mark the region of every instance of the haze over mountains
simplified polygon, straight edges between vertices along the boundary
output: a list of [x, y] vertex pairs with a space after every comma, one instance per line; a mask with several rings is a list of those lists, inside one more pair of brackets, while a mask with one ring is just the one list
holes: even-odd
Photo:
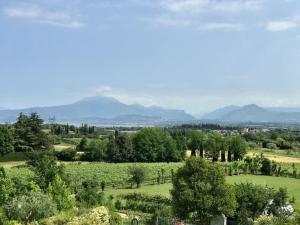
[[47, 123], [50, 118], [55, 118], [55, 122], [77, 124], [85, 123], [97, 125], [126, 125], [130, 126], [139, 125], [155, 125], [168, 122], [173, 123], [190, 123], [203, 122], [244, 123], [251, 122], [260, 123], [264, 122], [289, 123], [300, 123], [300, 108], [276, 107], [268, 107], [264, 108], [253, 104], [241, 107], [232, 105], [221, 108], [211, 112], [197, 119], [191, 115], [182, 110], [170, 109], [166, 109], [156, 106], [146, 107], [138, 104], [132, 105], [125, 104], [113, 98], [107, 97], [89, 97], [81, 100], [72, 104], [56, 106], [27, 108], [23, 109], [0, 109], [0, 122], [5, 123], [11, 123], [15, 121], [21, 111], [26, 114], [33, 112], [37, 112]]
[[242, 107], [236, 106], [229, 106], [222, 108], [216, 110], [203, 116], [201, 119], [215, 121], [235, 123], [246, 122], [265, 122], [288, 123], [300, 123], [300, 109], [296, 108], [267, 107], [265, 108], [252, 104], [250, 105], [247, 105]]
[[42, 107], [38, 107], [13, 110], [0, 110], [0, 122], [14, 122], [21, 111], [26, 114], [33, 112], [37, 112], [46, 122], [51, 118], [55, 118], [56, 122], [77, 124], [86, 123], [98, 125], [109, 125], [128, 124], [132, 125], [139, 124], [155, 124], [168, 121], [190, 121], [195, 119], [194, 117], [186, 113], [182, 110], [163, 109], [163, 108], [153, 106], [151, 107], [147, 107], [140, 105], [126, 105], [113, 98], [105, 97], [90, 97], [71, 104], [58, 106]]

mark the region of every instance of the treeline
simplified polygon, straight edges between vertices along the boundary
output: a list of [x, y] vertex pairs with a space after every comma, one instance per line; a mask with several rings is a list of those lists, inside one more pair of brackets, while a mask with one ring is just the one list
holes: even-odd
[[47, 151], [53, 148], [50, 135], [43, 131], [43, 121], [36, 113], [32, 113], [28, 116], [21, 113], [18, 118], [16, 123], [12, 125], [0, 125], [0, 156], [7, 154], [14, 151], [19, 152]]
[[[81, 160], [96, 161], [121, 162], [177, 162], [185, 159], [189, 149], [192, 156], [210, 159], [214, 162], [220, 161], [224, 162], [229, 161], [241, 160], [247, 152], [247, 143], [240, 135], [224, 136], [215, 132], [204, 133], [204, 132], [189, 130], [150, 128], [145, 128], [135, 133], [125, 133], [117, 131], [108, 138], [103, 140], [89, 139], [85, 137], [81, 140], [80, 144], [77, 146], [76, 151], [85, 152], [81, 156]], [[73, 156], [75, 156], [75, 152], [73, 152]]]
[[83, 124], [79, 127], [73, 126], [75, 125], [63, 124], [51, 124], [46, 126], [48, 128], [49, 128], [52, 135], [62, 136], [73, 137], [79, 137], [82, 135], [87, 135], [92, 136], [90, 137], [96, 136], [99, 134], [99, 130], [98, 128], [94, 126], [90, 126], [86, 124]]
[[294, 131], [286, 129], [275, 129], [265, 132], [252, 132], [246, 133], [243, 135], [244, 137], [249, 143], [251, 147], [260, 147], [272, 149], [290, 150], [299, 150], [300, 148], [300, 132], [298, 131]]
[[129, 132], [123, 132], [116, 130], [102, 130], [93, 126], [84, 125], [77, 127], [70, 125], [59, 125], [55, 124], [49, 125], [44, 125], [42, 119], [35, 113], [28, 115], [20, 114], [15, 124], [11, 125], [4, 125], [0, 126], [0, 155], [4, 155], [10, 152], [27, 152], [54, 151], [53, 144], [65, 135], [72, 135], [72, 132], [82, 139], [75, 149], [71, 148], [56, 153], [59, 159], [65, 161], [83, 160], [88, 161], [127, 162], [176, 162], [184, 160], [189, 152], [191, 156], [195, 156], [212, 160], [214, 162], [221, 161], [223, 162], [241, 160], [246, 153], [247, 147], [246, 141], [239, 134], [231, 135], [226, 135], [211, 131], [200, 131], [182, 128], [144, 128], [137, 131]]
[[102, 140], [83, 138], [75, 150], [85, 153], [81, 155], [81, 160], [96, 161], [121, 162], [177, 162], [183, 160], [185, 156], [186, 146], [184, 142], [186, 140], [181, 132], [174, 132], [170, 133], [166, 130], [155, 128], [145, 128], [133, 134], [122, 133], [122, 132], [116, 131], [106, 139]]

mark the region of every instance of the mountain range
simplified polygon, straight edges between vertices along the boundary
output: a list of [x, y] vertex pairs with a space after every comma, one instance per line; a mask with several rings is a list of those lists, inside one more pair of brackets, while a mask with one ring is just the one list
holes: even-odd
[[203, 116], [201, 119], [204, 120], [235, 123], [245, 122], [254, 122], [259, 123], [265, 122], [288, 123], [300, 123], [300, 109], [296, 108], [285, 108], [267, 107], [265, 108], [252, 104], [241, 107], [239, 106], [227, 106], [216, 110]]
[[[0, 123], [10, 123], [15, 122], [20, 113], [28, 114], [32, 112], [37, 112], [47, 123], [50, 118], [55, 118], [55, 122], [62, 123], [79, 124], [84, 123], [96, 125], [126, 125], [130, 126], [141, 125], [155, 125], [167, 123], [192, 123], [199, 122], [196, 118], [182, 110], [170, 109], [166, 109], [155, 106], [147, 107], [136, 104], [131, 105], [125, 104], [113, 98], [100, 96], [101, 97], [94, 97], [86, 98], [71, 104], [57, 106], [41, 107], [36, 107], [20, 109], [0, 109]], [[246, 123], [250, 122], [261, 123], [300, 123], [300, 108], [276, 107], [261, 107], [252, 103], [251, 105], [239, 106], [232, 105], [217, 109], [200, 117], [200, 122], [211, 122], [216, 123], [220, 122], [231, 123]]]
[[9, 123], [14, 122], [20, 113], [28, 114], [32, 112], [36, 112], [46, 121], [54, 117], [56, 122], [78, 124], [85, 123], [97, 125], [136, 125], [140, 124], [144, 125], [149, 124], [154, 124], [171, 121], [190, 121], [196, 119], [182, 110], [166, 109], [154, 106], [148, 107], [140, 105], [127, 105], [113, 98], [107, 97], [91, 97], [83, 99], [72, 104], [56, 106], [27, 108], [11, 110], [0, 110], [0, 122], [4, 123], [8, 122]]

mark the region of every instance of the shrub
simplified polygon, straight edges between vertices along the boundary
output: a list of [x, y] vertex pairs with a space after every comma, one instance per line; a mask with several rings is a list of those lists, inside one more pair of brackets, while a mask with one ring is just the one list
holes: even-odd
[[6, 203], [11, 197], [11, 196], [14, 192], [15, 191], [13, 186], [13, 182], [7, 176], [5, 171], [3, 167], [0, 167], [0, 206]]
[[65, 149], [56, 153], [56, 155], [58, 159], [58, 160], [65, 161], [74, 161], [77, 153], [76, 150], [75, 150], [72, 148], [69, 148]]
[[110, 216], [110, 224], [113, 225], [122, 225], [123, 223], [123, 221], [120, 215], [116, 213], [111, 213]]
[[132, 185], [135, 184], [136, 184], [137, 188], [139, 188], [145, 179], [146, 173], [145, 168], [143, 167], [133, 166], [128, 168], [130, 169], [128, 170], [130, 177], [130, 181]]
[[274, 143], [267, 143], [266, 147], [271, 150], [273, 150], [277, 149], [277, 145]]
[[109, 225], [109, 214], [108, 210], [104, 207], [98, 207], [83, 215], [79, 217], [77, 217], [67, 224], [68, 225]]
[[271, 161], [267, 158], [263, 158], [262, 162], [261, 171], [262, 175], [267, 175], [267, 176], [271, 175], [272, 170], [272, 166]]
[[52, 182], [50, 184], [47, 191], [48, 191], [48, 193], [56, 204], [59, 211], [69, 209], [74, 207], [75, 205], [75, 201], [71, 195], [71, 193], [67, 186], [66, 185], [59, 176], [56, 176], [55, 180]]
[[56, 211], [56, 207], [55, 205], [48, 196], [42, 193], [36, 192], [31, 192], [31, 193], [14, 198], [5, 208], [6, 213], [8, 218], [12, 220], [16, 220], [24, 223], [27, 224], [32, 221], [39, 220], [53, 215]]

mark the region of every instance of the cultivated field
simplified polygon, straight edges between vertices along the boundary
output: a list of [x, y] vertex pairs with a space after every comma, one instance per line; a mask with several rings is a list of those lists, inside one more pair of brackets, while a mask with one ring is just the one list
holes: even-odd
[[[281, 187], [286, 187], [288, 191], [290, 198], [295, 197], [296, 201], [294, 205], [296, 209], [300, 210], [300, 179], [288, 178], [277, 177], [261, 176], [254, 176], [241, 175], [239, 176], [233, 176], [227, 177], [227, 182], [231, 184], [246, 182], [267, 186], [277, 189]], [[152, 195], [162, 195], [168, 197], [170, 196], [170, 191], [172, 187], [171, 182], [166, 184], [156, 185], [149, 185], [143, 186], [139, 189], [110, 189], [106, 192], [115, 196], [123, 194], [138, 192], [139, 193], [144, 193]]]

